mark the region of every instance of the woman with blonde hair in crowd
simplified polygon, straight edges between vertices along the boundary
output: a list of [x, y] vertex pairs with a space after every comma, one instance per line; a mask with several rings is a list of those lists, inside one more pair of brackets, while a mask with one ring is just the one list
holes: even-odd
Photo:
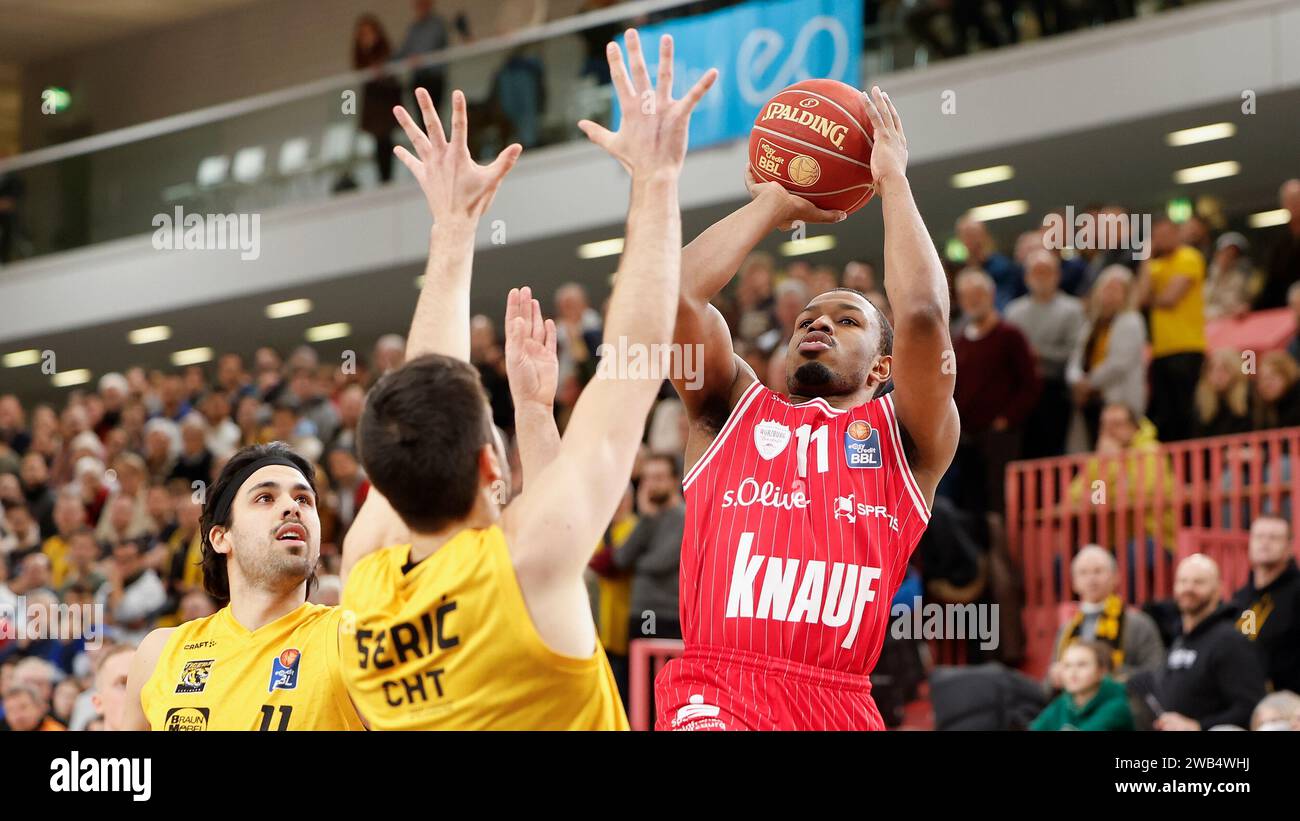
[[1252, 426], [1250, 385], [1241, 353], [1231, 348], [1219, 348], [1207, 357], [1195, 393], [1195, 415], [1193, 426], [1197, 437], [1219, 436], [1247, 432]]
[[1133, 307], [1133, 273], [1124, 265], [1111, 265], [1101, 272], [1090, 294], [1088, 309], [1089, 316], [1066, 368], [1066, 380], [1072, 391], [1076, 411], [1067, 442], [1070, 453], [1090, 450], [1099, 433], [1101, 409], [1108, 404], [1119, 403], [1132, 408], [1135, 414], [1141, 415], [1146, 405], [1146, 372], [1144, 353], [1147, 337], [1142, 317]]
[[1284, 351], [1273, 351], [1266, 354], [1260, 359], [1254, 385], [1255, 390], [1254, 429], [1259, 430], [1300, 426], [1300, 365]]

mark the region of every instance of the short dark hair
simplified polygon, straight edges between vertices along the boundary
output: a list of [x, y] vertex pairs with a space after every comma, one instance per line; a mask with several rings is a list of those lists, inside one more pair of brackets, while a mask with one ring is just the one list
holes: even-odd
[[406, 525], [415, 532], [433, 532], [470, 514], [478, 491], [478, 462], [480, 449], [493, 441], [488, 399], [476, 368], [465, 361], [432, 353], [413, 360], [384, 376], [371, 390], [358, 426], [357, 443], [364, 470], [371, 483], [384, 495]]
[[[228, 557], [216, 551], [210, 540], [210, 532], [213, 527], [229, 528], [233, 522], [234, 506], [230, 506], [220, 521], [215, 518], [217, 504], [237, 476], [252, 463], [267, 457], [280, 457], [289, 459], [299, 470], [314, 493], [316, 492], [315, 473], [309, 461], [295, 452], [285, 443], [276, 441], [268, 444], [257, 444], [243, 448], [227, 461], [216, 481], [208, 490], [200, 519], [201, 561], [204, 589], [221, 604], [229, 600]], [[308, 583], [309, 594], [315, 578], [314, 572]]]
[[671, 453], [660, 451], [649, 453], [644, 459], [643, 466], [652, 462], [659, 461], [663, 462], [668, 465], [671, 475], [675, 478], [681, 478], [681, 474], [678, 462], [678, 457]]
[[874, 311], [879, 321], [880, 327], [880, 343], [878, 355], [883, 356], [891, 356], [894, 338], [892, 326], [885, 316], [866, 294], [854, 288], [840, 286], [829, 290], [823, 293], [842, 292], [848, 292], [860, 296]]

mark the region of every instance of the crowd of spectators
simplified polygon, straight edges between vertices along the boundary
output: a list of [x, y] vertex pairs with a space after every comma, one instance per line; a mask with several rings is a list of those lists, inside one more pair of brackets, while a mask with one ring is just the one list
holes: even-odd
[[[0, 638], [1, 694], [15, 689], [13, 714], [80, 727], [94, 725], [93, 679], [108, 649], [135, 644], [148, 630], [209, 614], [222, 604], [203, 591], [198, 563], [198, 519], [207, 485], [239, 446], [283, 440], [318, 465], [323, 554], [318, 601], [336, 601], [339, 546], [369, 487], [356, 455], [356, 427], [368, 386], [403, 360], [404, 339], [389, 334], [353, 369], [322, 363], [312, 347], [223, 354], [213, 364], [166, 372], [134, 367], [101, 376], [94, 390], [72, 389], [57, 406], [0, 395], [0, 613], [12, 619], [14, 602], [102, 606], [107, 622], [102, 646], [47, 638]], [[965, 253], [946, 261], [953, 284], [953, 335], [962, 440], [954, 466], [940, 487], [931, 527], [916, 555], [917, 571], [929, 582], [969, 583], [943, 551], [972, 538], [994, 543], [1006, 462], [1019, 455], [1048, 456], [1080, 451], [1151, 453], [1157, 441], [1300, 423], [1300, 367], [1286, 349], [1260, 353], [1257, 373], [1243, 368], [1241, 351], [1205, 351], [1205, 324], [1210, 316], [1237, 316], [1280, 291], [1300, 314], [1300, 181], [1289, 180], [1280, 191], [1291, 222], [1259, 237], [1267, 268], [1255, 271], [1246, 238], [1231, 231], [1212, 239], [1205, 222], [1154, 222], [1150, 260], [1122, 248], [1066, 252], [1046, 246], [1041, 230], [1020, 236], [1010, 257], [1000, 252], [985, 226], [965, 218], [955, 227]], [[666, 382], [623, 505], [594, 554], [589, 582], [602, 638], [616, 666], [624, 663], [630, 639], [677, 636], [677, 556], [683, 524], [680, 482], [687, 418]], [[785, 391], [784, 355], [795, 317], [812, 296], [835, 286], [854, 287], [890, 316], [881, 271], [863, 258], [836, 267], [757, 253], [715, 303], [732, 328], [736, 350], [771, 389]], [[562, 430], [583, 385], [595, 374], [603, 314], [581, 283], [567, 283], [554, 294], [560, 373], [555, 412]], [[497, 322], [480, 315], [472, 321], [471, 355], [490, 397], [495, 421], [509, 437], [514, 425]], [[1151, 664], [1150, 646], [1110, 661], [1080, 651], [1052, 676], [1097, 696], [1089, 683], [1108, 668]], [[1084, 618], [1077, 638], [1095, 642], [1098, 634]], [[1123, 632], [1150, 636], [1135, 616]], [[1118, 469], [1093, 461], [1083, 474]], [[1211, 294], [1223, 294], [1218, 315], [1210, 310]], [[1133, 473], [1161, 482], [1159, 469]], [[1080, 590], [1089, 606], [1106, 603]], [[1125, 213], [1109, 205], [1090, 213]], [[1208, 267], [1201, 247], [1215, 248]]]

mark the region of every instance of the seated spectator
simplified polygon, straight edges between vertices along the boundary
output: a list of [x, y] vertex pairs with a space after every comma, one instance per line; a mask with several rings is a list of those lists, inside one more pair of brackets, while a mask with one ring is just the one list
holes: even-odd
[[622, 545], [613, 550], [611, 557], [614, 568], [632, 573], [631, 598], [628, 626], [629, 639], [646, 637], [665, 638], [681, 638], [678, 603], [678, 580], [681, 546], [685, 523], [685, 506], [681, 494], [681, 478], [673, 455], [653, 454], [643, 462], [637, 498], [638, 523]]
[[48, 466], [42, 454], [32, 452], [23, 457], [20, 470], [20, 480], [24, 497], [39, 527], [43, 539], [52, 536], [56, 529], [53, 514], [56, 498], [50, 483]]
[[1254, 430], [1264, 430], [1300, 426], [1300, 365], [1287, 354], [1281, 351], [1271, 351], [1263, 356], [1258, 363], [1258, 373], [1254, 382]]
[[1238, 626], [1258, 650], [1272, 690], [1300, 691], [1300, 573], [1293, 555], [1291, 526], [1287, 519], [1274, 516], [1261, 516], [1251, 523], [1248, 553], [1252, 573], [1246, 584], [1236, 592], [1231, 601], [1239, 614]]
[[1210, 729], [1221, 725], [1248, 727], [1252, 712], [1265, 695], [1265, 671], [1249, 640], [1236, 629], [1237, 609], [1220, 601], [1221, 580], [1218, 565], [1204, 554], [1193, 554], [1178, 564], [1174, 582], [1174, 595], [1182, 622], [1182, 633], [1172, 643], [1163, 667], [1154, 673], [1137, 673], [1130, 681], [1130, 689], [1155, 710], [1154, 728], [1163, 731]]
[[211, 482], [213, 477], [213, 455], [207, 446], [208, 426], [201, 415], [194, 413], [186, 416], [180, 424], [181, 450], [167, 480], [182, 479], [191, 484], [199, 481], [205, 485]]
[[44, 731], [61, 731], [67, 729], [49, 714], [49, 701], [41, 696], [35, 688], [19, 684], [9, 685], [3, 694], [4, 718], [4, 729], [19, 732]]
[[83, 526], [69, 533], [66, 551], [60, 559], [62, 574], [55, 574], [52, 581], [62, 598], [66, 599], [68, 591], [74, 588], [89, 589], [92, 595], [103, 585], [106, 579], [99, 571], [98, 565], [101, 555], [100, 545], [91, 529]]
[[1300, 282], [1296, 282], [1287, 291], [1287, 305], [1296, 324], [1297, 332], [1287, 343], [1286, 351], [1295, 361], [1300, 362]]
[[1046, 707], [1030, 726], [1031, 731], [1057, 731], [1066, 730], [1101, 731], [1134, 730], [1134, 723], [1124, 686], [1107, 675], [1111, 668], [1111, 648], [1096, 641], [1077, 641], [1068, 646], [1059, 662], [1060, 678], [1064, 691]]
[[179, 429], [173, 421], [163, 418], [153, 418], [146, 423], [143, 430], [144, 446], [143, 455], [151, 482], [159, 482], [167, 480], [171, 476], [181, 445], [181, 438]]
[[1066, 624], [1062, 625], [1054, 641], [1055, 659], [1048, 671], [1047, 682], [1053, 688], [1063, 687], [1063, 663], [1066, 650], [1080, 642], [1094, 642], [1106, 648], [1109, 654], [1107, 669], [1120, 681], [1125, 681], [1135, 672], [1158, 669], [1164, 660], [1164, 647], [1154, 621], [1140, 610], [1126, 605], [1117, 593], [1119, 582], [1118, 566], [1113, 553], [1097, 545], [1087, 545], [1078, 551], [1071, 564], [1073, 589], [1080, 599], [1078, 613]]
[[240, 429], [231, 417], [231, 405], [227, 394], [218, 390], [209, 390], [200, 397], [197, 404], [198, 410], [207, 426], [206, 448], [215, 455], [228, 456], [239, 448]]
[[[1089, 301], [1089, 319], [1079, 333], [1078, 340], [1066, 369], [1066, 381], [1070, 386], [1078, 413], [1070, 439], [1077, 444], [1071, 450], [1087, 450], [1098, 439], [1102, 407], [1111, 404], [1124, 404], [1139, 414], [1146, 406], [1146, 372], [1142, 364], [1146, 339], [1145, 325], [1140, 314], [1132, 306], [1132, 273], [1122, 265], [1113, 265], [1101, 273]], [[1080, 438], [1087, 444], [1077, 445]]]
[[579, 283], [571, 282], [561, 286], [555, 293], [557, 345], [560, 384], [570, 377], [576, 379], [579, 388], [595, 375], [597, 364], [596, 351], [602, 342], [603, 324], [599, 313], [590, 306], [586, 291]]
[[[1069, 488], [1068, 496], [1071, 506], [1091, 501], [1099, 506], [1110, 519], [1107, 532], [1117, 533], [1120, 525], [1116, 517], [1124, 514], [1123, 532], [1137, 536], [1144, 533], [1146, 566], [1152, 569], [1156, 560], [1153, 536], [1162, 526], [1165, 548], [1170, 551], [1174, 544], [1176, 521], [1173, 510], [1166, 506], [1162, 517], [1153, 501], [1156, 497], [1158, 482], [1165, 498], [1171, 498], [1174, 486], [1174, 474], [1168, 459], [1161, 455], [1155, 429], [1149, 420], [1139, 417], [1127, 404], [1115, 403], [1106, 406], [1101, 415], [1101, 424], [1096, 446], [1096, 455], [1088, 460]], [[1130, 566], [1128, 600], [1137, 600], [1136, 573], [1137, 538], [1126, 546]], [[1099, 486], [1104, 492], [1103, 504], [1098, 504], [1092, 494]], [[1127, 488], [1127, 498], [1117, 500], [1122, 488]], [[1127, 511], [1122, 514], [1116, 512], [1117, 507]], [[1139, 497], [1146, 503], [1138, 506]], [[1125, 480], [1120, 481], [1121, 469]]]
[[794, 329], [796, 320], [810, 299], [810, 293], [820, 293], [808, 289], [801, 281], [788, 279], [777, 285], [773, 325], [755, 340], [755, 345], [759, 352], [769, 356], [776, 349], [784, 349]]
[[1027, 292], [1021, 268], [1010, 259], [997, 251], [993, 240], [984, 224], [968, 216], [964, 216], [957, 221], [956, 232], [967, 253], [966, 267], [979, 269], [986, 273], [995, 285], [995, 307], [999, 313], [1003, 312], [1011, 301]]
[[1291, 731], [1300, 730], [1300, 695], [1288, 690], [1272, 692], [1259, 702], [1252, 714], [1250, 729], [1254, 731]]
[[341, 543], [343, 538], [368, 494], [370, 485], [355, 453], [346, 448], [337, 448], [327, 453], [327, 464], [331, 488], [331, 505], [337, 517], [338, 529], [335, 535], [335, 541]]
[[959, 507], [969, 512], [1002, 511], [1006, 464], [1019, 457], [1023, 425], [1038, 398], [1039, 386], [1037, 371], [1027, 340], [1018, 329], [1002, 320], [996, 307], [994, 280], [983, 271], [967, 268], [957, 277], [956, 288], [964, 319], [959, 331], [953, 335], [957, 377], [954, 399], [962, 422], [961, 440], [956, 456]]
[[51, 562], [53, 584], [55, 588], [62, 587], [67, 575], [69, 547], [73, 534], [86, 528], [86, 520], [85, 507], [75, 489], [69, 488], [59, 494], [54, 509], [54, 516], [57, 531], [42, 543], [42, 550]]
[[1205, 353], [1205, 312], [1203, 294], [1205, 263], [1200, 252], [1181, 243], [1178, 226], [1166, 217], [1154, 221], [1150, 241], [1152, 257], [1143, 263], [1139, 277], [1139, 303], [1150, 308], [1151, 343], [1150, 394], [1147, 415], [1156, 426], [1162, 441], [1173, 442], [1189, 438], [1192, 433], [1192, 420], [1186, 409], [1192, 404]]
[[843, 270], [840, 285], [844, 287], [854, 289], [866, 295], [880, 290], [875, 268], [871, 263], [860, 260], [853, 260], [846, 264]]
[[145, 566], [141, 545], [136, 541], [128, 540], [119, 543], [113, 548], [112, 560], [107, 566], [108, 580], [96, 594], [96, 604], [103, 606], [111, 624], [110, 635], [115, 641], [136, 646], [153, 627], [157, 616], [166, 603], [167, 597], [162, 581], [154, 570]]
[[1279, 307], [1283, 305], [1290, 287], [1300, 280], [1300, 179], [1292, 179], [1285, 182], [1279, 190], [1280, 207], [1289, 212], [1290, 218], [1287, 224], [1281, 228], [1273, 242], [1272, 250], [1263, 288], [1255, 300], [1253, 306], [1255, 310]]
[[1194, 430], [1196, 437], [1220, 436], [1245, 432], [1251, 430], [1252, 413], [1250, 403], [1251, 396], [1249, 380], [1244, 368], [1241, 354], [1234, 349], [1220, 348], [1207, 357], [1201, 378], [1196, 387]]
[[776, 299], [774, 293], [774, 265], [772, 257], [767, 253], [756, 252], [745, 259], [738, 272], [735, 299], [736, 315], [733, 326], [736, 338], [746, 342], [753, 343], [774, 328], [781, 332], [775, 316]]
[[120, 714], [126, 694], [126, 688], [131, 662], [134, 657], [134, 648], [128, 645], [114, 644], [103, 649], [98, 656], [94, 670], [94, 686], [92, 701], [94, 708], [103, 721], [102, 729], [110, 731], [120, 730]]
[[1006, 321], [1023, 331], [1034, 355], [1041, 387], [1038, 400], [1026, 422], [1022, 454], [1027, 459], [1063, 454], [1070, 418], [1071, 402], [1065, 379], [1067, 361], [1076, 347], [1085, 319], [1081, 302], [1060, 291], [1060, 263], [1056, 255], [1044, 250], [1031, 252], [1026, 260], [1029, 294], [1012, 300], [1006, 311]]
[[40, 552], [41, 543], [39, 527], [25, 501], [20, 497], [5, 503], [3, 514], [3, 527], [0, 531], [0, 557], [9, 563], [11, 571], [15, 568], [28, 556]]
[[1208, 272], [1206, 290], [1206, 318], [1211, 320], [1223, 317], [1240, 318], [1250, 311], [1252, 289], [1258, 286], [1256, 272], [1249, 256], [1249, 243], [1246, 237], [1238, 232], [1226, 232], [1220, 236], [1215, 244], [1213, 257]]

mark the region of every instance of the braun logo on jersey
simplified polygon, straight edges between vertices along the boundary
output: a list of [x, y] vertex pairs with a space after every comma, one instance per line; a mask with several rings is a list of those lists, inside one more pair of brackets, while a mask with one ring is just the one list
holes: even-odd
[[[789, 622], [802, 621], [836, 628], [851, 625], [840, 647], [850, 649], [857, 636], [865, 604], [875, 599], [874, 586], [881, 576], [881, 568], [834, 562], [828, 570], [826, 562], [817, 560], [782, 559], [778, 557], [751, 555], [755, 533], [747, 532], [741, 534], [728, 592], [726, 618], [753, 618]], [[765, 563], [766, 567], [756, 605], [754, 584]]]
[[734, 506], [747, 507], [754, 505], [789, 510], [808, 508], [810, 501], [802, 490], [796, 490], [792, 493], [787, 493], [779, 486], [771, 482], [765, 482], [760, 485], [754, 478], [744, 479], [735, 491], [730, 490], [724, 491], [722, 508], [729, 508]]

